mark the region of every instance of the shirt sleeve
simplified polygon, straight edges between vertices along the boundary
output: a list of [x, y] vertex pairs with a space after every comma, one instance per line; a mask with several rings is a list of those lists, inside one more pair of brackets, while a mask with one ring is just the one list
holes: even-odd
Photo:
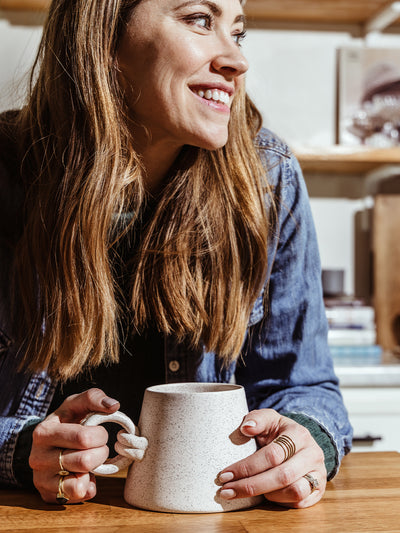
[[[273, 236], [269, 254], [270, 268], [269, 283], [266, 290], [268, 295], [262, 319], [250, 327], [244, 345], [242, 355], [236, 369], [236, 381], [245, 387], [250, 409], [272, 408], [280, 412], [304, 415], [318, 424], [329, 437], [335, 449], [335, 466], [332, 470], [331, 477], [336, 473], [341, 459], [351, 448], [352, 432], [335, 373], [327, 342], [328, 328], [322, 294], [320, 261], [316, 235], [307, 192], [301, 170], [294, 156], [284, 157], [275, 170], [275, 190], [278, 212], [278, 222]], [[255, 308], [260, 308], [260, 302], [256, 302]]]
[[[28, 460], [31, 445], [26, 430], [32, 424], [38, 424], [45, 416], [54, 391], [54, 386], [44, 371], [27, 377], [24, 372], [17, 372], [14, 366], [16, 362], [15, 354], [11, 352], [7, 354], [3, 354], [0, 369], [0, 383], [2, 390], [0, 397], [0, 484], [4, 486], [21, 486], [21, 479], [25, 485], [26, 476], [20, 474], [22, 469], [28, 468]], [[14, 470], [15, 466], [19, 469], [19, 474]], [[24, 436], [20, 439], [21, 431]]]
[[33, 479], [33, 472], [29, 465], [29, 458], [32, 446], [32, 435], [35, 428], [41, 420], [35, 417], [27, 421], [18, 435], [13, 456], [13, 471], [16, 479], [19, 485], [28, 488], [34, 488]]

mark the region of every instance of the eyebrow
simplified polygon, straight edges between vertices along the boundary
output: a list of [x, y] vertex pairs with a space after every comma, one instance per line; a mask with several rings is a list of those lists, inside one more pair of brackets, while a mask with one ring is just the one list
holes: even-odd
[[[220, 7], [214, 2], [210, 0], [189, 0], [179, 5], [177, 9], [178, 9], [195, 4], [201, 4], [205, 5], [212, 11], [215, 16], [220, 16], [222, 15], [222, 11]], [[240, 14], [235, 18], [234, 23], [242, 22], [245, 26], [246, 22], [246, 18], [244, 14]]]

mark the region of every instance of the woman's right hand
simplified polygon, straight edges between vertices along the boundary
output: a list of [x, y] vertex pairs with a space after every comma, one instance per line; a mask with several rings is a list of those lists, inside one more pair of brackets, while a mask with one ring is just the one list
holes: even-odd
[[64, 477], [63, 486], [64, 493], [69, 499], [69, 503], [78, 503], [93, 498], [96, 493], [96, 485], [95, 476], [90, 472], [105, 461], [109, 453], [107, 445], [108, 435], [104, 427], [100, 426], [89, 427], [80, 424], [81, 420], [90, 412], [112, 413], [118, 410], [119, 402], [106, 396], [102, 390], [93, 388], [82, 393], [68, 397], [57, 410], [46, 417], [35, 429], [33, 433], [33, 440], [29, 463], [33, 471], [33, 482], [45, 502], [56, 503], [56, 499], [60, 477], [58, 473], [60, 469], [59, 460], [60, 453], [62, 450], [62, 464], [65, 470], [69, 471], [70, 475]]

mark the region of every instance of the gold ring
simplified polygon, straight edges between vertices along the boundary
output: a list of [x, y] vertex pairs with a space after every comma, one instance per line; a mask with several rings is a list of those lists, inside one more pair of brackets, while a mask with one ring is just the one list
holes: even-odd
[[289, 436], [282, 434], [277, 437], [273, 442], [279, 445], [284, 451], [284, 457], [283, 462], [287, 461], [289, 459], [294, 455], [296, 451], [296, 447], [293, 441]]
[[59, 465], [60, 469], [58, 473], [59, 476], [67, 476], [71, 473], [69, 471], [64, 468], [62, 461], [62, 454], [64, 450], [62, 449], [61, 448], [59, 455]]
[[319, 488], [319, 481], [310, 474], [308, 473], [309, 474], [305, 474], [303, 477], [309, 482], [311, 490], [311, 494], [316, 490]]
[[58, 504], [63, 505], [64, 505], [70, 500], [67, 496], [64, 491], [63, 482], [64, 480], [64, 476], [60, 475], [58, 486], [58, 492], [56, 496], [56, 500]]

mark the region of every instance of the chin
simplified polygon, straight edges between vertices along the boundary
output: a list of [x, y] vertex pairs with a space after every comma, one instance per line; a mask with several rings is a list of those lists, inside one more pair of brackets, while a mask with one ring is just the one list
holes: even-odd
[[191, 144], [200, 148], [211, 151], [216, 150], [225, 146], [228, 140], [228, 132], [227, 130], [222, 133], [220, 132], [217, 134], [212, 135], [208, 134], [207, 136], [192, 143]]

